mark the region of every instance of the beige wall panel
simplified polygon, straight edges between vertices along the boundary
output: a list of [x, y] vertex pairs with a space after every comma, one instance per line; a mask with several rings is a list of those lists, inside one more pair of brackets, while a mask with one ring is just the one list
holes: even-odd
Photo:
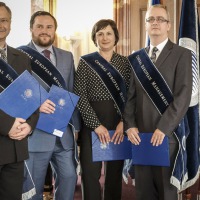
[[141, 1], [135, 0], [131, 0], [131, 49], [133, 50], [137, 50], [141, 48], [141, 40], [143, 43], [144, 39], [144, 35], [145, 37], [144, 30], [144, 26], [141, 25], [142, 23], [141, 15], [143, 15], [145, 10], [146, 10], [147, 4], [147, 0], [139, 0]]

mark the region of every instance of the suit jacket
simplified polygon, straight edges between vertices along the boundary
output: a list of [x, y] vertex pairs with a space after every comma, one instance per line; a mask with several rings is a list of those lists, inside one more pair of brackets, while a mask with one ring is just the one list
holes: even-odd
[[[0, 111], [0, 122], [1, 120], [0, 127], [0, 165], [22, 161], [28, 158], [28, 147], [27, 138], [25, 138], [21, 140], [20, 141], [11, 139], [8, 137], [8, 133], [10, 130], [15, 120], [16, 119], [8, 115], [1, 110]], [[30, 60], [26, 55], [15, 49], [9, 46], [7, 46], [7, 56], [8, 64], [9, 64], [15, 69], [18, 74], [20, 74], [27, 70], [31, 73], [31, 67]], [[39, 111], [36, 111], [28, 120], [27, 118], [27, 122], [31, 127], [33, 129], [35, 128], [39, 115]]]
[[139, 132], [154, 132], [158, 128], [167, 135], [171, 136], [173, 132], [178, 125], [181, 120], [184, 116], [188, 108], [190, 102], [192, 89], [192, 80], [191, 51], [185, 48], [179, 46], [175, 44], [169, 40], [165, 46], [159, 56], [155, 64], [158, 69], [166, 81], [173, 94], [174, 99], [166, 110], [161, 117], [153, 104], [150, 99], [144, 91], [134, 74], [132, 71], [131, 78], [130, 87], [128, 93], [128, 97], [126, 106], [124, 114], [124, 125], [125, 131], [132, 127], [137, 127], [139, 130]]
[[[73, 57], [72, 53], [55, 47], [53, 47], [53, 50], [55, 54], [56, 60], [56, 66], [64, 78], [66, 85], [68, 91], [73, 92], [74, 78], [74, 74], [75, 70]], [[41, 152], [52, 151], [55, 145], [56, 140], [56, 136], [47, 133], [38, 129], [34, 129], [33, 133], [29, 138], [28, 142], [29, 146], [29, 151], [32, 152]], [[62, 145], [65, 150], [74, 148], [74, 133], [73, 135], [74, 130], [68, 125], [66, 130], [63, 135], [62, 138], [60, 138]], [[74, 126], [76, 130], [80, 130], [80, 117], [77, 109], [76, 108], [73, 115], [71, 121]], [[33, 43], [32, 42], [28, 44], [28, 46], [36, 50], [36, 49]]]

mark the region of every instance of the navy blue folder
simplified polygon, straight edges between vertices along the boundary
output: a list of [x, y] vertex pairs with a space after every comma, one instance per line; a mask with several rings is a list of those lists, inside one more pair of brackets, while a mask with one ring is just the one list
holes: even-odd
[[38, 122], [36, 126], [36, 128], [37, 128], [51, 134], [53, 134], [57, 136], [62, 137], [63, 132], [65, 131], [71, 117], [78, 102], [79, 98], [80, 97], [68, 91], [58, 87], [54, 85], [52, 85], [51, 89], [50, 87], [49, 95], [48, 99], [55, 103], [56, 107], [55, 108], [55, 112], [51, 114], [41, 113], [40, 114]]
[[132, 145], [132, 156], [133, 164], [136, 165], [142, 165], [161, 166], [170, 166], [169, 146], [168, 142], [168, 138], [169, 137], [165, 136], [162, 144], [158, 146], [153, 146], [152, 143], [150, 143], [153, 133], [139, 133], [139, 135], [141, 139], [141, 141], [139, 145]]
[[9, 115], [13, 117], [19, 117], [25, 119], [26, 119], [31, 116], [34, 111], [39, 107], [44, 99], [43, 95], [45, 96], [47, 92], [46, 92], [44, 88], [42, 88], [36, 79], [26, 70], [18, 77], [5, 89], [1, 92], [0, 97], [0, 109], [2, 110]]
[[[131, 150], [132, 146], [130, 140], [129, 142], [127, 136], [126, 138], [125, 136], [123, 142], [119, 144], [115, 144], [112, 142], [111, 142], [108, 144], [102, 144], [99, 139], [97, 135], [93, 130], [92, 132], [92, 156], [93, 162], [98, 161], [106, 161], [121, 160], [130, 159], [132, 158], [132, 154]], [[114, 130], [110, 130], [109, 133], [110, 133], [110, 137], [112, 137], [115, 131]]]

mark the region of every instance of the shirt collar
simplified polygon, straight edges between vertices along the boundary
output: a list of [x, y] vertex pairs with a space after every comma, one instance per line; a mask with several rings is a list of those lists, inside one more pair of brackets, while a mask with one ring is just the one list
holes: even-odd
[[[166, 39], [158, 45], [156, 46], [158, 49], [160, 53], [168, 41], [168, 38]], [[152, 52], [152, 50], [154, 46], [151, 44], [150, 43], [150, 48], [149, 52]]]
[[34, 45], [39, 53], [43, 53], [41, 52], [46, 49], [50, 51], [52, 55], [53, 54], [54, 56], [53, 46], [51, 45], [50, 47], [46, 48], [39, 46], [32, 41]]

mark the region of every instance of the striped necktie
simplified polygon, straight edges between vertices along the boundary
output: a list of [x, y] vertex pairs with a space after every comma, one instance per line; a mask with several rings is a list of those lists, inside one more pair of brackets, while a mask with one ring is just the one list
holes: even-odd
[[152, 54], [150, 58], [154, 64], [156, 61], [156, 53], [158, 50], [157, 46], [156, 48], [155, 46], [152, 50]]
[[0, 48], [0, 54], [2, 59], [7, 63], [7, 57], [5, 51], [5, 50]]

